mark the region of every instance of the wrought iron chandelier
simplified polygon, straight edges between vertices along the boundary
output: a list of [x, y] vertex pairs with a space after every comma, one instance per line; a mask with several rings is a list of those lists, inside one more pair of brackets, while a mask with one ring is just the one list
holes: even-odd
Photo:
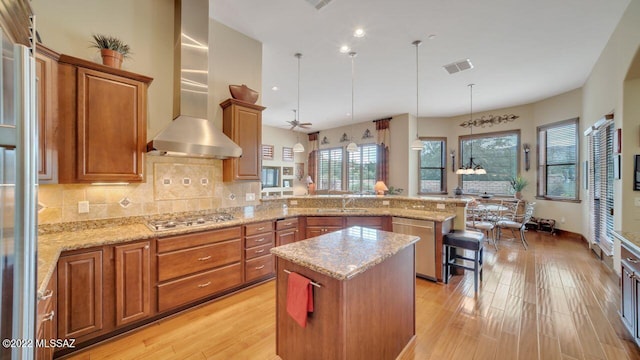
[[[463, 175], [479, 175], [486, 174], [486, 170], [479, 164], [476, 164], [473, 159], [473, 139], [471, 139], [470, 148], [470, 156], [468, 165], [463, 164], [456, 172], [456, 174]], [[470, 119], [473, 119], [473, 88], [474, 84], [469, 84], [470, 92]], [[470, 127], [471, 131], [471, 135], [473, 135], [473, 127]]]

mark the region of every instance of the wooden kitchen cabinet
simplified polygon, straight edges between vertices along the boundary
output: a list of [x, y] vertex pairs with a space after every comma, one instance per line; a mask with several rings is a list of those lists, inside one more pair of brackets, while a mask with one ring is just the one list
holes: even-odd
[[223, 181], [227, 182], [239, 180], [260, 180], [261, 170], [261, 155], [262, 111], [266, 108], [261, 106], [244, 102], [234, 99], [228, 99], [220, 104], [223, 109], [223, 132], [234, 142], [242, 148], [242, 157], [223, 160]]
[[39, 44], [36, 48], [35, 66], [36, 72], [36, 111], [39, 135], [38, 142], [38, 179], [40, 184], [50, 184], [58, 182], [57, 170], [57, 153], [56, 134], [58, 123], [57, 85], [57, 64], [60, 55], [53, 51]]
[[632, 335], [636, 344], [640, 345], [640, 256], [630, 249], [626, 247], [623, 242], [621, 249], [621, 305], [620, 314], [623, 323]]
[[244, 226], [245, 240], [245, 283], [265, 278], [274, 274], [274, 265], [273, 256], [269, 251], [274, 245], [274, 229], [272, 220], [263, 222], [248, 224]]
[[337, 216], [333, 216], [329, 217], [306, 217], [306, 227], [305, 238], [309, 238], [318, 236], [323, 235], [330, 232], [341, 230], [344, 226], [343, 217]]
[[58, 67], [59, 86], [58, 91], [60, 132], [59, 139], [59, 183], [122, 182], [144, 182], [144, 157], [146, 140], [147, 90], [151, 78], [65, 55], [60, 55]]
[[58, 261], [58, 335], [59, 339], [76, 339], [78, 343], [91, 338], [95, 334], [106, 329], [103, 319], [104, 308], [103, 273], [103, 251], [101, 247], [100, 249], [67, 255], [63, 254]]
[[[50, 345], [50, 341], [57, 338], [56, 334], [57, 334], [56, 324], [57, 318], [56, 314], [57, 292], [57, 278], [56, 271], [55, 269], [44, 293], [38, 295], [37, 308], [37, 320], [36, 337], [38, 341], [45, 342], [46, 345]], [[36, 360], [49, 360], [53, 358], [53, 353], [54, 347], [48, 346], [40, 346], [36, 348], [35, 354]]]
[[158, 276], [157, 294], [158, 312], [164, 312], [210, 297], [223, 291], [242, 285], [242, 267], [241, 263], [242, 255], [241, 228], [237, 226], [229, 228], [161, 238], [157, 240], [157, 250]]
[[292, 219], [290, 218], [276, 221], [276, 238], [275, 242], [277, 246], [283, 245], [299, 241], [299, 231], [298, 229], [299, 223], [297, 218]]
[[152, 313], [151, 302], [151, 241], [144, 241], [113, 246], [114, 260], [115, 292], [115, 325], [118, 327], [125, 325], [150, 317]]
[[380, 216], [358, 216], [354, 217], [345, 217], [345, 227], [358, 226], [380, 230], [391, 231], [391, 227], [389, 223], [390, 217]]

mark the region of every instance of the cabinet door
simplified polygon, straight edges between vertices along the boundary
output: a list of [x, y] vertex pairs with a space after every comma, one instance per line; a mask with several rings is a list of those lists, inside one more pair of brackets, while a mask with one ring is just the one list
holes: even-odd
[[242, 157], [223, 160], [223, 181], [248, 180], [260, 180], [261, 164], [261, 142], [262, 124], [261, 113], [264, 107], [257, 105], [245, 103], [234, 99], [230, 99], [220, 104], [223, 109], [223, 131], [228, 137], [242, 148]]
[[360, 226], [379, 230], [383, 230], [384, 222], [384, 217], [375, 216], [375, 217], [370, 216], [368, 217], [361, 217], [355, 216], [357, 217], [346, 217], [346, 227], [355, 226]]
[[55, 133], [57, 125], [57, 111], [56, 107], [57, 97], [57, 75], [57, 61], [53, 58], [57, 55], [42, 46], [38, 46], [35, 60], [36, 76], [36, 109], [37, 115], [39, 136], [38, 141], [38, 179], [40, 183], [57, 183], [57, 162], [55, 138]]
[[633, 314], [635, 305], [634, 302], [634, 290], [633, 286], [635, 282], [633, 272], [624, 261], [621, 264], [621, 303], [621, 317], [623, 322], [633, 335], [635, 334], [634, 327], [634, 314]]
[[294, 228], [290, 229], [280, 230], [276, 232], [276, 246], [284, 245], [298, 241], [298, 230], [297, 228]]
[[143, 156], [146, 140], [146, 84], [139, 81], [80, 67], [77, 71], [77, 151], [76, 168], [77, 180], [81, 182], [108, 181], [120, 181], [139, 182], [143, 181]]
[[79, 342], [86, 339], [90, 334], [104, 329], [103, 318], [103, 254], [102, 249], [79, 254], [61, 256], [58, 265], [58, 337], [62, 339], [75, 339]]
[[151, 315], [151, 302], [150, 298], [151, 286], [150, 242], [148, 241], [114, 246], [115, 268], [115, 286], [116, 306], [115, 310], [116, 316], [116, 326], [120, 326], [143, 319]]

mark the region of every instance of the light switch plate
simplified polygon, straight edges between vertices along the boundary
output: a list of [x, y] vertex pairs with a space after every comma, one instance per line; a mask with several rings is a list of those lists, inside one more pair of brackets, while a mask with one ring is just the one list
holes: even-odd
[[390, 201], [388, 200], [383, 200], [382, 203], [383, 206], [386, 206], [390, 205]]
[[640, 207], [640, 197], [636, 197], [635, 199], [634, 197], [634, 206], [636, 207]]
[[85, 213], [89, 213], [89, 201], [79, 201], [78, 204], [78, 213], [80, 214]]
[[445, 208], [445, 204], [442, 204], [438, 203], [437, 205], [437, 209], [440, 210], [444, 210]]
[[255, 201], [255, 193], [246, 193], [246, 201]]
[[292, 205], [298, 205], [298, 204], [297, 200], [291, 200], [290, 203]]

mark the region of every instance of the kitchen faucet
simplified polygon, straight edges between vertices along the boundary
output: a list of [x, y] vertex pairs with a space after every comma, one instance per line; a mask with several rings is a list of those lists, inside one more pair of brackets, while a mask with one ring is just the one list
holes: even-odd
[[347, 195], [344, 195], [342, 199], [342, 207], [343, 211], [345, 209], [347, 204], [348, 204], [355, 199], [353, 198], [347, 198]]

